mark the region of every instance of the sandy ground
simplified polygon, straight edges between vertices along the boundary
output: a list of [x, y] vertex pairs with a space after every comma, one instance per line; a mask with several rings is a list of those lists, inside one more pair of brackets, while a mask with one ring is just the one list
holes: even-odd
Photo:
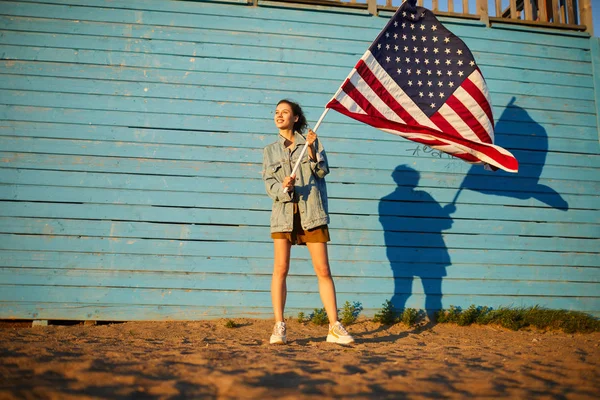
[[225, 328], [225, 320], [184, 322], [133, 322], [91, 326], [78, 325], [37, 327], [0, 323], [0, 399], [105, 399], [284, 398], [405, 399], [489, 398], [597, 399], [600, 392], [600, 333], [574, 335], [555, 332], [525, 331], [514, 332], [499, 328], [474, 326], [466, 327], [445, 324], [410, 329], [402, 325], [387, 327], [365, 320], [348, 327], [358, 342], [350, 347], [325, 343], [326, 328], [288, 320], [288, 346], [272, 346], [268, 344], [272, 321], [236, 319], [237, 328]]

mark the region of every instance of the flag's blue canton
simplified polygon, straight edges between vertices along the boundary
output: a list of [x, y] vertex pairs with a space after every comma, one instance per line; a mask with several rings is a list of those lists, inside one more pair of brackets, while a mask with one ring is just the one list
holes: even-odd
[[412, 12], [404, 6], [395, 15], [369, 49], [379, 63], [394, 80], [412, 99], [429, 118], [445, 103], [447, 99], [476, 68], [473, 56], [465, 44], [440, 23], [432, 12], [422, 7], [416, 7], [416, 12]]

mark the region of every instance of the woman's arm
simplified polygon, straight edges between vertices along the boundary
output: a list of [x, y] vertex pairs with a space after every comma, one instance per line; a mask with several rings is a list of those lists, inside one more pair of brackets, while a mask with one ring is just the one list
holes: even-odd
[[310, 162], [311, 169], [315, 175], [320, 178], [324, 178], [329, 172], [329, 168], [325, 151], [320, 141], [317, 137], [316, 133], [309, 129], [309, 131], [306, 139], [309, 145], [308, 148], [308, 154]]
[[[273, 161], [269, 154], [271, 154], [266, 147], [263, 152], [263, 161], [262, 176], [265, 186], [267, 194], [275, 201], [288, 202], [292, 200], [292, 190], [288, 190], [288, 193], [285, 193], [283, 183], [276, 175], [282, 175], [283, 167], [280, 162]], [[291, 183], [293, 186], [293, 179]]]

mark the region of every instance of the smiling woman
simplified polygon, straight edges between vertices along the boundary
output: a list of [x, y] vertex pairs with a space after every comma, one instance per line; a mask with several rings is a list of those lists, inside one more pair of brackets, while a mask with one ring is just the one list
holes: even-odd
[[[327, 250], [327, 243], [330, 239], [328, 230], [327, 195], [324, 177], [328, 174], [329, 169], [324, 149], [315, 132], [309, 129], [306, 138], [302, 134], [308, 125], [300, 105], [289, 100], [281, 100], [277, 105], [274, 116], [275, 125], [279, 131], [279, 139], [265, 148], [263, 158], [263, 177], [267, 193], [273, 200], [271, 218], [271, 235], [274, 245], [274, 264], [271, 288], [272, 301], [276, 323], [270, 340], [270, 344], [285, 344], [287, 340], [284, 313], [287, 291], [286, 280], [290, 265], [291, 245], [307, 245], [319, 283], [319, 292], [329, 318], [330, 326], [327, 341], [346, 344], [354, 341], [337, 319], [337, 308], [335, 288], [330, 269]], [[292, 175], [292, 165], [299, 161], [301, 167]], [[301, 150], [306, 143], [308, 150], [307, 154]]]

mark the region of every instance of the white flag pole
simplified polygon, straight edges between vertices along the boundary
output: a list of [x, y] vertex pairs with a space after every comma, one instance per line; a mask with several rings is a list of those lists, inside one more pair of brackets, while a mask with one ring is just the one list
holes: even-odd
[[[302, 149], [300, 154], [295, 164], [291, 173], [291, 176], [295, 175], [299, 166], [300, 163], [308, 147], [308, 142], [306, 142]], [[318, 129], [322, 121], [329, 110], [330, 109], [326, 107], [324, 111], [315, 125], [313, 130], [315, 133]], [[287, 188], [288, 187], [284, 188], [284, 193], [287, 193]]]

